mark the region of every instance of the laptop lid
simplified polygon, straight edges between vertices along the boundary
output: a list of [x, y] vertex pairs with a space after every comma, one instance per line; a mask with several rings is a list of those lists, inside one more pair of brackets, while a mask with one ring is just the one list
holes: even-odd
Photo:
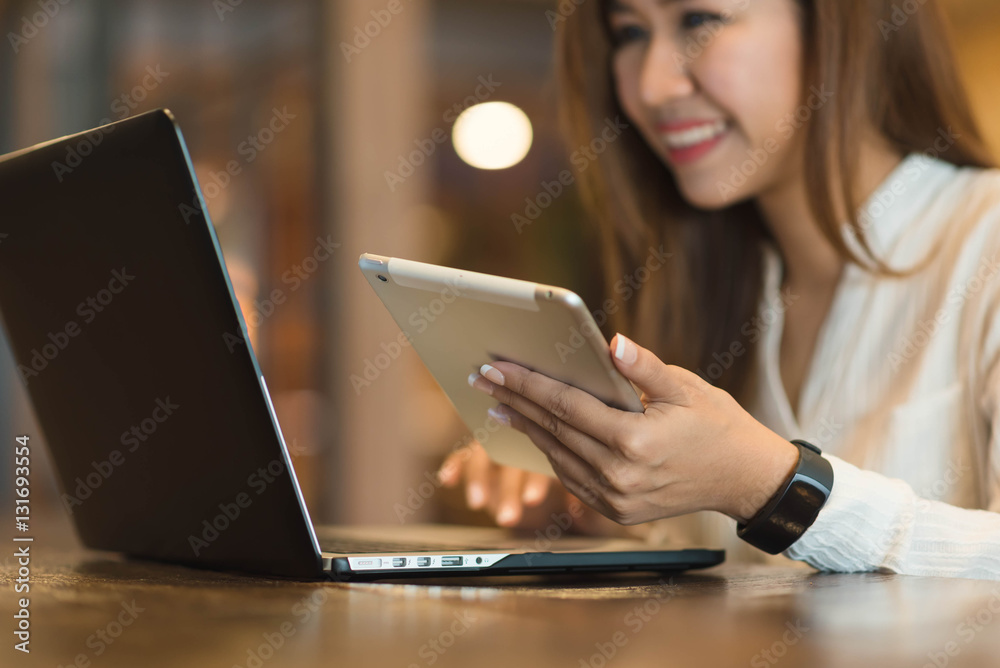
[[85, 546], [169, 562], [301, 578], [321, 576], [320, 551], [238, 305], [180, 132], [170, 111], [160, 110], [0, 157], [0, 191], [6, 196], [0, 241], [0, 309], [19, 374], [28, 391], [51, 453], [61, 486], [61, 498]]

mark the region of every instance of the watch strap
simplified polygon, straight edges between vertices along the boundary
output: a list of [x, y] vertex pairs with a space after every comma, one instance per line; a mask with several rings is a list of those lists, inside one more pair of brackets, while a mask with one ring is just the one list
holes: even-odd
[[825, 459], [817, 446], [802, 440], [793, 440], [799, 451], [799, 459], [794, 472], [778, 491], [751, 520], [737, 525], [737, 536], [769, 554], [777, 554], [784, 551], [800, 538], [813, 523], [828, 498], [833, 485], [833, 470], [829, 461]]

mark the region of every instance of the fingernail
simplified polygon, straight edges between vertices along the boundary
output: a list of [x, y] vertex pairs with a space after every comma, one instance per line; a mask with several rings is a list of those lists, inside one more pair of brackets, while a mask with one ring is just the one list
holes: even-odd
[[449, 485], [453, 483], [457, 467], [454, 465], [446, 465], [439, 469], [437, 473], [438, 480], [445, 485]]
[[481, 375], [477, 373], [471, 373], [467, 379], [470, 386], [478, 390], [486, 393], [492, 396], [493, 388], [491, 384], [485, 381]]
[[498, 385], [503, 386], [505, 381], [503, 374], [495, 368], [485, 363], [480, 369], [481, 374], [490, 381]]
[[504, 426], [510, 426], [510, 419], [508, 415], [504, 412], [495, 407], [488, 408], [488, 415]]
[[479, 509], [484, 505], [485, 501], [483, 489], [478, 485], [470, 485], [467, 490], [467, 503], [471, 509]]
[[637, 346], [629, 339], [620, 333], [617, 333], [617, 343], [615, 351], [615, 357], [627, 364], [631, 364], [635, 362], [637, 358]]
[[517, 518], [517, 512], [511, 505], [504, 505], [499, 510], [496, 519], [497, 523], [501, 525], [508, 525], [514, 523]]
[[526, 504], [533, 504], [539, 502], [544, 497], [544, 490], [538, 486], [531, 485], [526, 487], [523, 492], [522, 501]]

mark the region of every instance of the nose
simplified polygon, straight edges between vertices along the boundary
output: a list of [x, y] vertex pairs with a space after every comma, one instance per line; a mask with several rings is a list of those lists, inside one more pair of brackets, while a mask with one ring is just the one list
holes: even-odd
[[640, 83], [640, 94], [644, 103], [651, 107], [660, 106], [677, 98], [688, 96], [694, 92], [695, 84], [689, 72], [689, 61], [681, 50], [671, 40], [661, 39], [653, 42], [647, 51], [643, 62]]

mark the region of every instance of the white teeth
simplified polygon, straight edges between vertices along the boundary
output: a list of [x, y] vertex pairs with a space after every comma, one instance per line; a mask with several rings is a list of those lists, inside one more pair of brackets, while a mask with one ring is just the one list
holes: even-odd
[[668, 146], [672, 149], [684, 149], [704, 142], [715, 138], [725, 132], [728, 124], [723, 120], [719, 120], [714, 122], [695, 127], [679, 132], [668, 132], [664, 133], [665, 140]]

